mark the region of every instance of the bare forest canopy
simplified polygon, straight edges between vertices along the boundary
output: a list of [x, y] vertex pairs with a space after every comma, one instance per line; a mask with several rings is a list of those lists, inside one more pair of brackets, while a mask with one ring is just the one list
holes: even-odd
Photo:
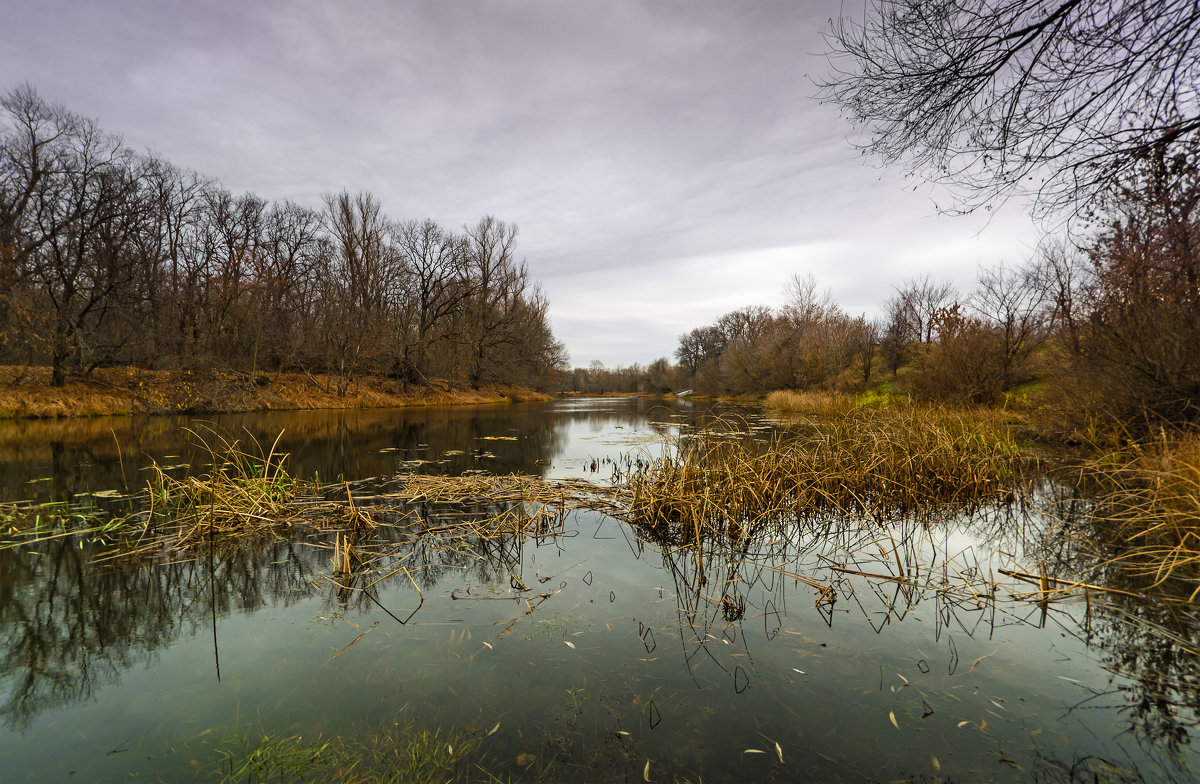
[[1194, 160], [1200, 141], [1200, 5], [1193, 0], [871, 0], [860, 22], [841, 16], [828, 37], [832, 70], [820, 85], [824, 93], [864, 135], [863, 148], [889, 162], [901, 162], [911, 173], [947, 184], [955, 190], [954, 210], [971, 210], [1012, 194], [1032, 195], [1039, 210], [1047, 215], [1094, 217], [1104, 199], [1116, 196], [1148, 161], [1170, 162], [1180, 156]]
[[517, 227], [488, 215], [456, 232], [429, 220], [389, 219], [373, 194], [343, 192], [326, 195], [319, 209], [230, 192], [215, 181], [152, 155], [136, 153], [91, 120], [43, 100], [31, 86], [24, 84], [0, 98], [0, 364], [50, 364], [54, 385], [62, 385], [69, 373], [85, 373], [104, 365], [130, 365], [151, 369], [303, 370], [336, 376], [341, 395], [359, 373], [383, 374], [411, 384], [550, 386], [566, 361], [565, 351], [550, 330], [547, 299], [517, 255]]

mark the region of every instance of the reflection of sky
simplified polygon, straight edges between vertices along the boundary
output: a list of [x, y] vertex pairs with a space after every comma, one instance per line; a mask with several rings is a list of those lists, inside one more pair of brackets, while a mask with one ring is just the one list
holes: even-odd
[[[1066, 761], [1090, 754], [1129, 764], [1154, 778], [1148, 758], [1160, 752], [1125, 742], [1124, 678], [1111, 676], [1081, 639], [1082, 606], [1053, 605], [1044, 621], [1037, 605], [1004, 601], [979, 608], [954, 574], [974, 555], [987, 560], [993, 544], [1022, 541], [1000, 520], [869, 529], [856, 520], [838, 520], [830, 535], [804, 539], [802, 527], [767, 532], [747, 546], [758, 558], [731, 558], [733, 543], [713, 540], [703, 562], [707, 579], [699, 584], [693, 551], [653, 545], [644, 533], [590, 511], [567, 517], [569, 536], [527, 544], [506, 564], [471, 569], [472, 551], [455, 550], [440, 578], [422, 583], [425, 602], [405, 626], [365, 601], [344, 610], [328, 594], [326, 552], [298, 545], [316, 569], [316, 596], [278, 577], [294, 561], [277, 551], [243, 554], [220, 567], [219, 576], [246, 575], [250, 598], [231, 597], [218, 613], [219, 682], [205, 603], [203, 574], [179, 582], [173, 601], [187, 607], [142, 620], [165, 624], [166, 646], [98, 687], [93, 699], [40, 714], [25, 733], [0, 732], [5, 771], [26, 771], [34, 779], [63, 779], [71, 769], [87, 780], [113, 779], [135, 770], [171, 778], [194, 758], [212, 759], [215, 740], [247, 727], [309, 736], [410, 719], [429, 729], [502, 726], [487, 742], [502, 766], [529, 750], [542, 755], [548, 732], [571, 739], [574, 758], [605, 780], [639, 776], [644, 762], [716, 779], [892, 779], [936, 772], [960, 780], [1027, 780], [1039, 753]], [[581, 465], [594, 459], [618, 459], [655, 429], [635, 411], [658, 403], [593, 399], [546, 406], [541, 418], [557, 435], [529, 441], [556, 444], [550, 476], [587, 476]], [[459, 412], [413, 438], [469, 448], [475, 433], [535, 432], [526, 408], [488, 416]], [[402, 574], [380, 583], [379, 602], [403, 619], [421, 599]], [[893, 573], [893, 547], [903, 551], [909, 586], [833, 572], [831, 563], [885, 576]], [[814, 590], [786, 572], [837, 584], [837, 602], [816, 607]], [[588, 758], [619, 730], [630, 732], [630, 754]], [[745, 599], [740, 620], [726, 620], [724, 596]], [[509, 571], [532, 589], [524, 594], [510, 588]], [[127, 596], [126, 611], [137, 614], [145, 605]], [[1024, 768], [1020, 772], [999, 761], [1003, 754]], [[786, 761], [780, 767], [772, 744], [778, 743]], [[659, 719], [651, 729], [651, 700]]]

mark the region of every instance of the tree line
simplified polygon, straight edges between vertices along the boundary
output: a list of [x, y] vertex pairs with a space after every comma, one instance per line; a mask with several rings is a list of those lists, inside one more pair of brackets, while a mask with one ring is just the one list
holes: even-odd
[[69, 375], [115, 364], [157, 369], [228, 369], [245, 372], [289, 370], [330, 374], [341, 395], [361, 373], [383, 374], [410, 384], [550, 386], [566, 363], [565, 348], [551, 334], [546, 296], [517, 255], [517, 227], [489, 215], [455, 232], [431, 220], [392, 220], [370, 192], [325, 194], [319, 208], [231, 192], [216, 181], [152, 155], [136, 153], [93, 121], [42, 99], [30, 85], [22, 85], [0, 98], [0, 363], [51, 366], [53, 384], [60, 387]]
[[691, 388], [705, 394], [734, 395], [781, 389], [834, 389], [857, 391], [887, 383], [919, 399], [959, 403], [996, 404], [1016, 390], [1039, 391], [1041, 400], [1079, 422], [1098, 417], [1119, 421], [1134, 430], [1165, 422], [1200, 422], [1200, 172], [1196, 150], [1145, 160], [1110, 201], [1104, 217], [1087, 235], [1046, 240], [1033, 258], [1018, 266], [981, 268], [974, 289], [966, 293], [928, 275], [907, 280], [882, 304], [879, 318], [847, 314], [811, 276], [793, 276], [782, 308], [748, 305], [680, 336], [673, 366], [664, 357], [648, 365], [609, 369], [598, 364], [573, 370], [571, 389], [592, 392], [666, 392]]

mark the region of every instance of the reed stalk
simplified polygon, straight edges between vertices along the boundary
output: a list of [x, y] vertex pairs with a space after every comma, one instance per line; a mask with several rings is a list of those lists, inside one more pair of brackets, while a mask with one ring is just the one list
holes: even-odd
[[[1200, 432], [1173, 435], [1164, 433], [1153, 443], [1135, 445], [1120, 453], [1108, 455], [1091, 463], [1085, 471], [1101, 488], [1092, 516], [1091, 536], [1111, 555], [1110, 561], [1132, 574], [1151, 579], [1151, 588], [1176, 579], [1200, 584]], [[1200, 594], [1199, 585], [1191, 594], [1192, 601]]]
[[678, 437], [663, 456], [629, 478], [632, 519], [649, 525], [680, 524], [686, 529], [727, 533], [742, 526], [801, 519], [817, 513], [854, 514], [874, 518], [937, 512], [1013, 498], [1027, 460], [1019, 451], [1010, 429], [996, 415], [930, 406], [903, 406], [891, 408], [855, 408], [810, 424], [800, 432], [777, 434], [764, 441], [748, 437], [730, 437], [737, 424]]

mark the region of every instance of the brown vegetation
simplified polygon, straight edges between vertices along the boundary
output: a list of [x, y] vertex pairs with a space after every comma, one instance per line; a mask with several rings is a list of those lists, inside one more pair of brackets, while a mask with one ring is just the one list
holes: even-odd
[[630, 479], [633, 496], [629, 512], [633, 520], [653, 525], [678, 524], [697, 534], [733, 531], [755, 523], [803, 519], [814, 513], [916, 514], [1010, 497], [1027, 460], [1019, 452], [1010, 429], [994, 412], [956, 410], [939, 407], [908, 405], [884, 408], [862, 407], [809, 422], [804, 436], [775, 436], [765, 443], [750, 437], [716, 429], [681, 437], [673, 450]]
[[488, 215], [456, 232], [429, 220], [392, 220], [371, 193], [327, 193], [320, 209], [233, 193], [212, 180], [151, 155], [136, 153], [93, 121], [43, 100], [26, 84], [0, 98], [0, 363], [50, 366], [50, 384], [65, 387], [70, 376], [118, 365], [207, 373], [320, 372], [333, 379], [332, 390], [342, 397], [365, 375], [385, 376], [420, 388], [439, 378], [475, 388], [494, 384], [536, 387], [552, 386], [565, 360], [564, 348], [551, 334], [546, 297], [517, 254], [517, 226]]
[[50, 385], [51, 369], [0, 366], [0, 418], [77, 417], [81, 416], [226, 412], [241, 411], [342, 409], [490, 403], [545, 400], [549, 397], [536, 392], [496, 386], [477, 390], [409, 386], [391, 378], [372, 376], [359, 378], [339, 396], [337, 376], [296, 373], [249, 374], [226, 371], [151, 371], [134, 368], [102, 368], [85, 377], [70, 377], [62, 388]]
[[[1172, 437], [1162, 434], [1156, 442], [1131, 446], [1124, 451], [1092, 462], [1087, 472], [1101, 489], [1091, 519], [1090, 536], [1113, 561], [1134, 574], [1148, 577], [1155, 586], [1171, 580], [1200, 583], [1200, 433]], [[1198, 586], [1191, 594], [1192, 601], [1200, 592]]]

